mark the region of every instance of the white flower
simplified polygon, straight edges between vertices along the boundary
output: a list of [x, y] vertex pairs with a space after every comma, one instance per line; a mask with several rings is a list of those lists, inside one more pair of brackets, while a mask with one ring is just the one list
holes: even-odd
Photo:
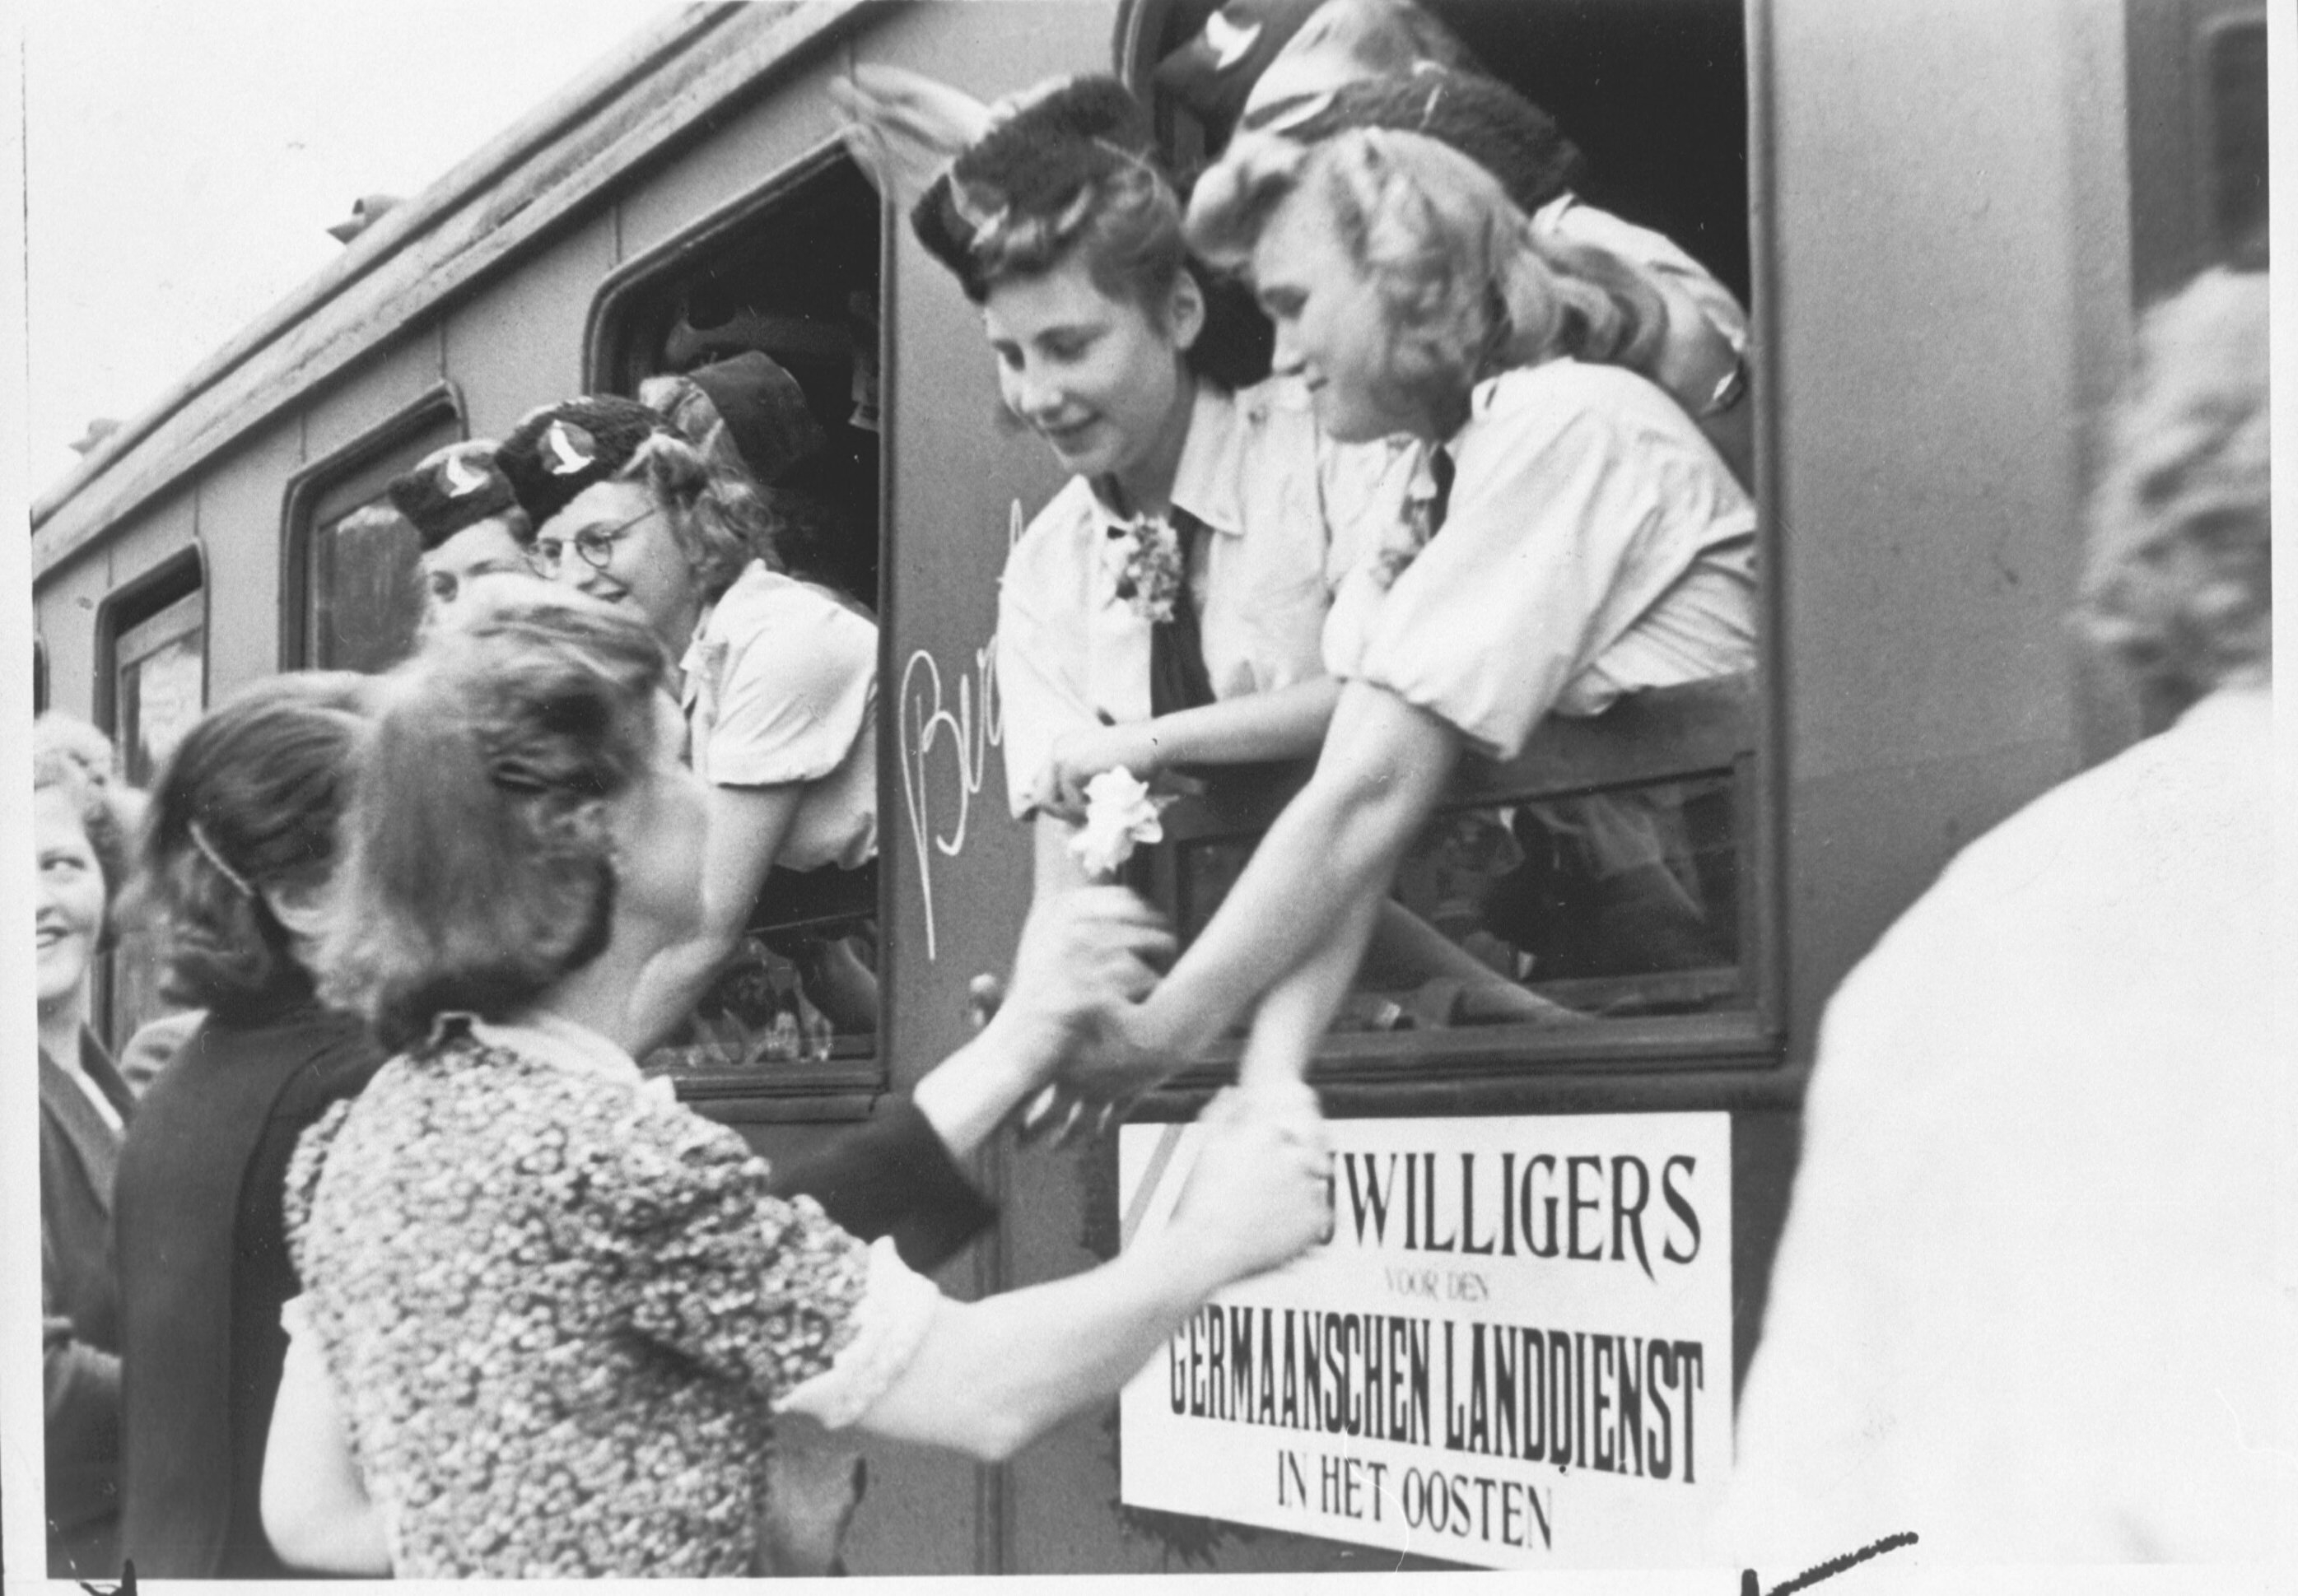
[[1129, 770], [1119, 766], [1097, 773], [1086, 785], [1087, 810], [1084, 827], [1068, 842], [1070, 851], [1091, 878], [1109, 880], [1129, 858], [1137, 843], [1160, 842], [1162, 834], [1159, 813], [1163, 802], [1151, 796], [1147, 786]]

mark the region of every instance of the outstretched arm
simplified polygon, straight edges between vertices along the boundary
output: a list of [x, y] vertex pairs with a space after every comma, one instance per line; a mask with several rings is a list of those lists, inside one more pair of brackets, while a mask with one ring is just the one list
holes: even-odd
[[1145, 779], [1157, 771], [1195, 765], [1219, 765], [1306, 759], [1318, 753], [1342, 690], [1339, 681], [1318, 678], [1266, 693], [1248, 695], [1144, 720], [1071, 732], [1056, 740], [1050, 762], [1039, 777], [1034, 800], [1041, 810], [1075, 820], [1083, 819], [1085, 784], [1102, 770], [1122, 767]]
[[1345, 919], [1364, 916], [1386, 891], [1404, 851], [1443, 793], [1461, 751], [1461, 737], [1447, 722], [1368, 682], [1351, 682], [1342, 691], [1315, 774], [1274, 824], [1211, 924], [1134, 1017], [1130, 1040], [1144, 1049], [1178, 1060], [1200, 1051], [1283, 977], [1301, 967]]
[[668, 1038], [693, 1009], [741, 938], [751, 912], [804, 796], [803, 783], [760, 787], [709, 787], [701, 921], [693, 936], [658, 953], [644, 968], [624, 1011], [624, 1034], [615, 1039], [640, 1058]]
[[991, 1460], [1003, 1459], [1065, 1417], [1115, 1394], [1213, 1291], [1278, 1265], [1322, 1238], [1329, 1227], [1330, 1153], [1310, 1101], [1254, 1102], [1230, 1092], [1216, 1098], [1203, 1116], [1205, 1136], [1170, 1224], [1142, 1234], [1118, 1260], [1086, 1273], [971, 1303], [939, 1302], [916, 1355], [858, 1421], [872, 1433], [956, 1449]]

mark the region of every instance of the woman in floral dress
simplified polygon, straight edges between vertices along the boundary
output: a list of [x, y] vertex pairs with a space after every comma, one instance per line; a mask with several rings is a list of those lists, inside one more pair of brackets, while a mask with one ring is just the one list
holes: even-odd
[[334, 990], [399, 1051], [358, 1100], [310, 1133], [289, 1172], [290, 1238], [303, 1285], [265, 1476], [264, 1523], [285, 1558], [302, 1567], [406, 1575], [737, 1575], [752, 1571], [773, 1418], [781, 1412], [1000, 1459], [1068, 1413], [1113, 1393], [1211, 1290], [1285, 1261], [1323, 1232], [1329, 1160], [1313, 1115], [1225, 1104], [1172, 1226], [1091, 1274], [971, 1304], [947, 1303], [884, 1243], [867, 1248], [831, 1224], [810, 1199], [781, 1200], [739, 1136], [690, 1112], [630, 1060], [632, 979], [663, 947], [690, 932], [707, 813], [699, 782], [677, 757], [682, 728], [657, 644], [636, 619], [570, 595], [505, 581], [389, 685], [350, 819], [338, 914], [322, 959]]

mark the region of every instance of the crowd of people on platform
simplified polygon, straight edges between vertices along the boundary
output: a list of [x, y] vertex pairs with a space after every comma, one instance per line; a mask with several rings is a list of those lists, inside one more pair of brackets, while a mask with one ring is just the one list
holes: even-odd
[[[1012, 547], [998, 594], [1008, 799], [1035, 835], [1035, 899], [1001, 1003], [978, 1036], [862, 1127], [773, 1169], [637, 1063], [695, 1022], [750, 940], [769, 940], [840, 1030], [873, 1027], [879, 632], [869, 605], [777, 554], [778, 481], [816, 446], [803, 393], [764, 353], [534, 409], [503, 437], [441, 449], [390, 489], [420, 539], [429, 609], [415, 654], [386, 675], [283, 674], [227, 698], [180, 739], [146, 795], [124, 790], [99, 736], [52, 715], [36, 738], [49, 1562], [55, 1574], [170, 1575], [732, 1574], [811, 1570], [770, 1460], [777, 1425], [857, 1428], [997, 1459], [1115, 1391], [1207, 1295], [1317, 1244], [1332, 1200], [1309, 1062], [1367, 962], [1457, 985], [1488, 1017], [1548, 1024], [1582, 1018], [1504, 977], [1389, 899], [1389, 884], [1465, 756], [1511, 757], [1547, 720], [1754, 668], [1757, 601], [1743, 308], [1675, 243], [1577, 199], [1573, 148], [1554, 124], [1403, 0], [1340, 0], [1290, 18], [1219, 157], [1186, 184], [1163, 163], [1144, 105], [1113, 78], [1070, 78], [990, 105], [890, 70], [860, 70], [839, 93], [848, 140], [980, 313], [1003, 401], [1072, 474]], [[2134, 420], [2103, 548], [2090, 611], [2143, 669], [2203, 703], [2143, 759], [2244, 760], [2263, 704], [2263, 457], [2228, 458], [2223, 402]], [[1010, 1120], [1104, 1124], [1236, 1023], [1248, 1029], [1238, 1087], [1204, 1109], [1207, 1139], [1172, 1225], [1085, 1275], [960, 1304], [924, 1277], [993, 1221], [966, 1162]], [[1954, 1142], [1966, 1100], [1886, 1057], [1954, 1010], [1918, 997], [1933, 953], [1980, 967], [1988, 939], [1896, 932], [1829, 1024], [1805, 1182], [1850, 1182], [1829, 1213], [1869, 1213], [1875, 1172]], [[1191, 946], [1087, 858], [1098, 777], [1304, 759], [1315, 767]], [[1832, 1358], [1874, 1379], [1873, 1335], [1956, 1304], [1945, 1271], [1873, 1296], [1873, 1322], [1841, 1323], [1850, 1246], [1798, 1199], [1750, 1403], [1749, 1444], [1854, 1478], [1844, 1450], [1801, 1452], [1804, 1422], [1896, 1412], [1908, 1388], [1798, 1390]], [[139, 1096], [90, 1028], [92, 973], [123, 917], [145, 927], [181, 1006]], [[1592, 795], [1552, 822], [1633, 856], [1657, 821], [1635, 797]], [[2193, 789], [2226, 807], [2227, 886], [2260, 856], [2244, 785]], [[2157, 385], [2229, 354], [2206, 330], [2157, 350]], [[2250, 286], [2224, 277], [2178, 324], [2248, 314]], [[2104, 797], [2097, 848], [2124, 860], [2194, 811], [2125, 837]], [[2003, 1090], [2099, 1096], [2027, 1075], [2023, 1053], [1986, 1066]], [[1275, 331], [1269, 371], [1237, 358], [1254, 315]], [[1876, 1118], [1869, 1077], [1932, 1096]], [[2263, 367], [2247, 400], [2263, 451]], [[1922, 1370], [1955, 1355], [1920, 1337]]]

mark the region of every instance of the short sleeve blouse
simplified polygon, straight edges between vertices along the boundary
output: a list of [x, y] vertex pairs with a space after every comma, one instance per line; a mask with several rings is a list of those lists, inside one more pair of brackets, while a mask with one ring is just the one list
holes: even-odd
[[[1170, 498], [1207, 529], [1190, 581], [1210, 681], [1219, 700], [1274, 690], [1322, 675], [1320, 639], [1335, 583], [1363, 550], [1379, 545], [1399, 512], [1410, 460], [1391, 445], [1338, 446], [1321, 434], [1299, 383], [1276, 379], [1233, 394], [1201, 384]], [[1107, 506], [1085, 478], [1073, 478], [1039, 513], [1010, 553], [1001, 583], [996, 654], [1008, 796], [1016, 818], [1025, 816], [1032, 786], [1063, 733], [1149, 719], [1152, 623], [1117, 594], [1117, 567], [1104, 552], [1131, 523]]]
[[696, 773], [717, 786], [745, 787], [804, 784], [806, 789], [775, 862], [801, 871], [833, 863], [851, 869], [875, 856], [877, 837], [875, 712], [878, 689], [878, 632], [874, 622], [823, 589], [752, 562], [702, 618], [684, 659], [682, 701], [690, 726], [690, 753]]
[[765, 1167], [733, 1132], [698, 1117], [634, 1070], [580, 1068], [451, 1024], [434, 1041], [385, 1065], [358, 1101], [342, 1106], [307, 1134], [288, 1172], [290, 1244], [306, 1290], [301, 1307], [341, 1394], [360, 1474], [384, 1518], [398, 1576], [743, 1573], [749, 1568], [773, 1410], [838, 1381], [832, 1365], [866, 1350], [872, 1385], [808, 1409], [848, 1420], [897, 1372], [919, 1330], [871, 1332], [864, 1309], [901, 1271], [831, 1224], [810, 1199], [772, 1197]]
[[1662, 391], [1624, 369], [1561, 360], [1507, 373], [1477, 388], [1469, 421], [1447, 446], [1456, 467], [1448, 515], [1436, 537], [1423, 539], [1406, 517], [1397, 541], [1360, 563], [1345, 579], [1326, 629], [1326, 664], [1333, 675], [1376, 683], [1452, 724], [1478, 753], [1510, 759], [1548, 713], [1597, 714], [1622, 692], [1745, 670], [1754, 664], [1753, 505], [1705, 439]]

